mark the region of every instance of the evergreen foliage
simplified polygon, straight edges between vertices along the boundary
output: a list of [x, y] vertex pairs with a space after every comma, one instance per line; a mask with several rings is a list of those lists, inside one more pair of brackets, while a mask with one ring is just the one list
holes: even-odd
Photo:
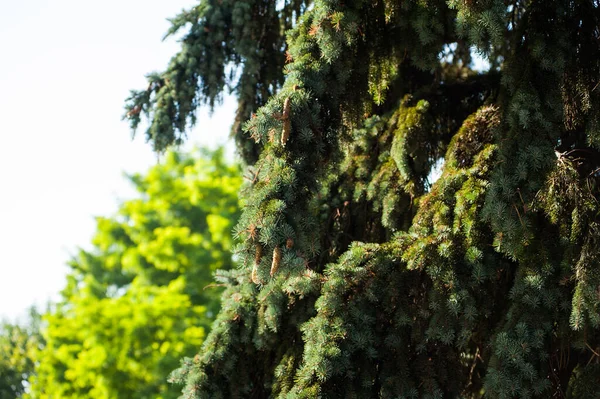
[[[147, 137], [158, 151], [180, 140], [199, 103], [213, 104], [226, 86], [233, 86], [241, 106], [233, 129], [247, 169], [247, 183], [242, 192], [246, 205], [235, 231], [241, 268], [218, 273], [219, 282], [226, 285], [222, 308], [201, 350], [172, 373], [171, 380], [183, 384], [183, 398], [335, 398], [340, 397], [423, 398], [484, 397], [497, 398], [598, 398], [597, 384], [600, 379], [600, 190], [600, 3], [596, 0], [401, 0], [230, 1], [204, 0], [194, 9], [174, 19], [174, 29], [188, 29], [182, 49], [163, 74], [151, 75], [148, 91], [131, 93], [126, 114], [135, 129], [142, 111], [150, 121]], [[487, 71], [473, 70], [473, 50], [490, 62]], [[441, 177], [433, 183], [432, 172], [443, 161]], [[246, 117], [243, 136], [237, 126]], [[224, 70], [239, 71], [225, 79]], [[237, 36], [242, 25], [249, 35]], [[185, 64], [191, 72], [178, 75]]]
[[38, 363], [31, 383], [30, 398], [163, 399], [178, 397], [177, 389], [166, 382], [166, 377], [183, 356], [191, 356], [203, 342], [206, 332], [219, 309], [219, 297], [222, 289], [211, 284], [211, 276], [215, 269], [227, 270], [232, 267], [230, 232], [239, 213], [237, 193], [242, 180], [238, 168], [225, 163], [222, 149], [214, 152], [198, 151], [189, 155], [168, 152], [162, 163], [155, 166], [145, 175], [134, 175], [130, 177], [140, 197], [122, 203], [116, 216], [97, 218], [97, 230], [91, 250], [80, 250], [71, 262], [66, 287], [62, 293], [62, 300], [44, 317], [47, 325], [43, 332], [46, 340], [46, 346], [34, 356]]

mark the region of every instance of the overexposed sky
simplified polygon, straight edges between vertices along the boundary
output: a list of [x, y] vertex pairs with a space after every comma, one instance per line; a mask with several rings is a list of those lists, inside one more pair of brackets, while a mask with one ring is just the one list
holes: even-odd
[[[0, 317], [13, 319], [34, 303], [41, 305], [58, 294], [65, 284], [66, 262], [78, 247], [88, 247], [95, 228], [94, 216], [110, 215], [117, 210], [118, 199], [131, 198], [134, 192], [123, 177], [123, 173], [143, 172], [157, 161], [150, 146], [144, 142], [143, 132], [132, 142], [127, 122], [121, 121], [124, 101], [130, 90], [145, 87], [144, 75], [155, 70], [162, 70], [179, 47], [175, 40], [160, 41], [170, 25], [166, 19], [195, 4], [195, 0], [107, 0], [100, 2], [76, 0], [0, 0]], [[233, 98], [228, 98], [210, 119], [205, 111], [199, 113], [198, 126], [189, 135], [189, 144], [225, 143], [235, 107]]]

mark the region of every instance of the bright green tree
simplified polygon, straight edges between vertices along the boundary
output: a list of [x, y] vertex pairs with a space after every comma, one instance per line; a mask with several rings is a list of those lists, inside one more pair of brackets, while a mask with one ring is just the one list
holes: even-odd
[[231, 231], [239, 213], [237, 193], [241, 182], [239, 169], [225, 162], [222, 149], [214, 152], [202, 151], [188, 155], [171, 152], [145, 175], [133, 175], [130, 179], [138, 191], [138, 198], [124, 202], [115, 216], [97, 218], [97, 230], [91, 250], [80, 250], [71, 262], [67, 286], [62, 293], [62, 299], [45, 318], [47, 325], [44, 334], [46, 346], [37, 356], [39, 364], [32, 382], [31, 397], [43, 399], [92, 398], [100, 399], [125, 398], [129, 399], [172, 398], [177, 397], [177, 390], [165, 382], [168, 374], [178, 363], [180, 357], [193, 355], [205, 338], [205, 332], [218, 311], [221, 289], [213, 283], [212, 274], [216, 269], [231, 269]]
[[[205, 0], [173, 19], [173, 31], [183, 31], [182, 48], [164, 72], [150, 75], [148, 89], [131, 93], [126, 113], [134, 129], [145, 116], [150, 121], [147, 136], [157, 151], [182, 140], [198, 105], [215, 103], [224, 89], [231, 86], [241, 105], [233, 128], [251, 181], [244, 193], [245, 208], [236, 230], [240, 268], [220, 276], [226, 288], [222, 310], [197, 357], [185, 359], [171, 379], [183, 384], [183, 398], [445, 398], [486, 396], [492, 398], [599, 398], [600, 368], [600, 2], [596, 0]], [[472, 53], [477, 52], [490, 65], [474, 71]], [[433, 183], [435, 167], [441, 168], [441, 177]]]
[[12, 323], [6, 321], [0, 322], [0, 398], [5, 399], [13, 399], [22, 397], [25, 392], [26, 382], [33, 374], [35, 366], [35, 353], [43, 347], [43, 340], [40, 333], [40, 328], [41, 316], [35, 308], [31, 308], [29, 312], [28, 316], [24, 322]]

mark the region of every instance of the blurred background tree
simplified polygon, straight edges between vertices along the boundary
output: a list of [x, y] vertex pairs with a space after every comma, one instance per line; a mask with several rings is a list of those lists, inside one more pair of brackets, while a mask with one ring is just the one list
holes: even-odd
[[36, 308], [31, 308], [27, 318], [21, 322], [11, 323], [4, 320], [0, 325], [0, 398], [5, 399], [9, 399], [20, 398], [24, 394], [28, 378], [33, 374], [35, 365], [35, 355], [37, 351], [43, 348], [44, 342], [40, 332], [41, 316]]
[[232, 244], [231, 231], [239, 213], [238, 192], [241, 181], [239, 168], [226, 162], [222, 148], [215, 151], [199, 150], [191, 154], [167, 153], [162, 161], [146, 174], [129, 176], [140, 197], [122, 203], [116, 216], [97, 218], [97, 231], [91, 250], [80, 249], [71, 262], [67, 285], [61, 294], [62, 298], [44, 318], [47, 324], [44, 334], [46, 345], [35, 356], [39, 361], [28, 398], [176, 398], [178, 390], [166, 384], [166, 377], [182, 356], [193, 355], [201, 344], [212, 321], [219, 309], [220, 288], [212, 284], [212, 273], [218, 269], [228, 269], [234, 266], [230, 250]]

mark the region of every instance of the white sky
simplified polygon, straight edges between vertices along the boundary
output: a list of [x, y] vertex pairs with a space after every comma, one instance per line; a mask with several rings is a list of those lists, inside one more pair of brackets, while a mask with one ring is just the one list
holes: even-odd
[[[154, 70], [162, 70], [179, 47], [174, 40], [160, 41], [170, 24], [165, 19], [195, 4], [195, 0], [106, 0], [99, 2], [76, 0], [0, 0], [0, 317], [13, 319], [34, 303], [42, 306], [49, 298], [55, 298], [65, 284], [66, 262], [78, 247], [88, 247], [95, 228], [94, 216], [109, 215], [117, 210], [118, 199], [131, 198], [134, 192], [123, 177], [123, 172], [143, 172], [157, 161], [150, 146], [144, 142], [143, 132], [132, 142], [127, 123], [121, 120], [124, 101], [130, 90], [145, 87], [144, 75]], [[236, 102], [229, 97], [210, 119], [205, 112], [200, 113], [198, 127], [188, 135], [190, 143], [225, 143]]]

